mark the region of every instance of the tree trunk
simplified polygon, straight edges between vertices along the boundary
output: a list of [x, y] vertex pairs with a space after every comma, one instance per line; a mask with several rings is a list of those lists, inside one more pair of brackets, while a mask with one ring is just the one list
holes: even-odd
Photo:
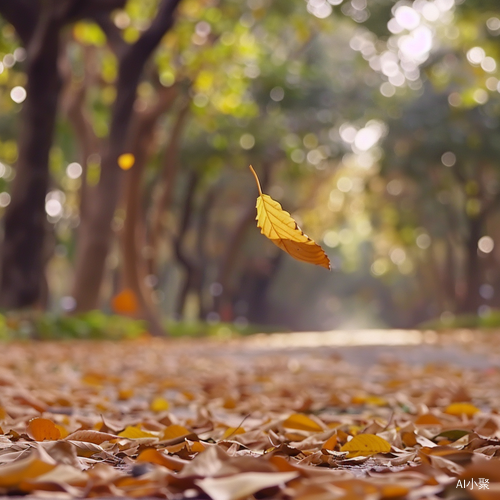
[[185, 254], [183, 246], [185, 236], [191, 220], [193, 209], [193, 201], [195, 193], [199, 180], [199, 175], [195, 172], [191, 172], [182, 209], [181, 219], [178, 232], [174, 239], [174, 249], [177, 260], [183, 268], [185, 273], [185, 278], [177, 299], [176, 312], [180, 318], [182, 315], [188, 294], [196, 285], [197, 269], [196, 264], [191, 261]]
[[157, 335], [165, 334], [157, 311], [151, 299], [151, 292], [145, 288], [145, 279], [147, 275], [147, 266], [141, 250], [146, 244], [145, 225], [144, 216], [141, 204], [142, 196], [142, 180], [147, 161], [151, 151], [156, 123], [161, 114], [172, 105], [177, 94], [174, 88], [170, 88], [165, 92], [157, 106], [151, 111], [142, 115], [136, 116], [131, 151], [134, 155], [135, 162], [132, 168], [126, 175], [125, 204], [126, 214], [122, 237], [123, 273], [123, 286], [132, 290], [137, 298], [139, 306], [138, 316], [148, 322], [150, 333]]
[[148, 269], [150, 274], [156, 275], [158, 271], [159, 247], [162, 234], [162, 218], [165, 213], [171, 206], [178, 169], [178, 156], [182, 134], [189, 110], [190, 100], [180, 110], [174, 122], [168, 143], [165, 152], [165, 157], [160, 181], [157, 190], [153, 197], [153, 205], [151, 209], [151, 221], [149, 233], [149, 245], [151, 249], [150, 256], [148, 259]]
[[461, 305], [460, 313], [472, 313], [476, 314], [480, 303], [480, 299], [479, 290], [481, 282], [481, 277], [480, 260], [478, 252], [478, 242], [482, 234], [483, 222], [483, 218], [480, 216], [469, 221], [469, 233], [466, 245], [466, 266], [465, 293]]
[[27, 51], [27, 96], [23, 106], [19, 137], [19, 157], [11, 194], [11, 202], [6, 211], [5, 220], [4, 239], [1, 260], [2, 275], [0, 285], [0, 303], [3, 308], [14, 308], [32, 306], [39, 301], [43, 290], [44, 270], [43, 254], [45, 233], [47, 224], [45, 209], [45, 198], [49, 183], [49, 154], [52, 143], [61, 84], [58, 65], [60, 21], [50, 17], [51, 12], [43, 11]]
[[113, 107], [109, 138], [101, 165], [101, 174], [99, 182], [89, 201], [87, 215], [82, 221], [79, 236], [73, 296], [76, 301], [76, 311], [87, 311], [97, 307], [100, 289], [104, 274], [106, 259], [111, 245], [113, 233], [111, 225], [117, 205], [123, 176], [117, 162], [119, 155], [125, 152], [129, 140], [130, 124], [137, 89], [145, 64], [163, 36], [173, 24], [173, 13], [180, 0], [162, 0], [156, 18], [135, 44], [126, 49], [120, 59], [117, 86], [117, 96]]

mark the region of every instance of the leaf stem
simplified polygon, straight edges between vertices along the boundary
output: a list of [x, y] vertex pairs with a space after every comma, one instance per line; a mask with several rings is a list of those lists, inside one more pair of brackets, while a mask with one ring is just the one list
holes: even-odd
[[262, 192], [260, 182], [257, 175], [255, 171], [251, 165], [249, 165], [249, 167], [251, 171], [255, 178], [257, 185], [259, 193], [260, 196], [261, 194], [261, 197], [263, 193]]

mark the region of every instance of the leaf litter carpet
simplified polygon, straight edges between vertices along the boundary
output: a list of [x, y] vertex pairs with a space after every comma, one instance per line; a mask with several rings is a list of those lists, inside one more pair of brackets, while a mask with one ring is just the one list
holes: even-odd
[[[433, 499], [500, 499], [500, 371], [498, 363], [500, 335], [476, 333], [431, 336], [432, 346], [408, 346], [405, 351], [378, 346], [378, 350], [349, 351], [355, 362], [344, 360], [345, 351], [331, 346], [286, 349], [286, 336], [280, 348], [266, 344], [266, 337], [225, 341], [216, 340], [168, 341], [149, 339], [121, 343], [101, 342], [20, 343], [2, 344], [0, 354], [0, 495], [52, 498], [106, 497], [233, 500], [242, 499], [324, 500]], [[408, 362], [406, 352], [418, 353], [422, 347], [441, 353], [441, 361], [429, 365], [426, 359]], [[473, 357], [483, 363], [448, 364], [445, 356], [454, 349], [460, 349], [463, 361]]]

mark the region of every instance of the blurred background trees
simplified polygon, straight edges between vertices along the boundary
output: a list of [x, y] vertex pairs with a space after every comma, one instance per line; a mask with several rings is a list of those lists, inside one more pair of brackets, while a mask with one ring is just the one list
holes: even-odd
[[[435, 317], [450, 322], [456, 314], [471, 313], [486, 317], [500, 304], [498, 225], [500, 202], [498, 179], [500, 92], [497, 63], [500, 49], [500, 8], [493, 2], [441, 0], [408, 2], [352, 0], [261, 0], [103, 1], [27, 2], [0, 1], [0, 211], [3, 217], [1, 304], [4, 308], [36, 307], [59, 313], [85, 312], [97, 308], [147, 320], [151, 333], [163, 333], [167, 320], [230, 322], [242, 328], [251, 323], [301, 329], [379, 326], [413, 326]], [[256, 190], [247, 168], [250, 163], [257, 169], [265, 190], [291, 212], [308, 234], [325, 247], [335, 267], [332, 273], [292, 260], [260, 235], [254, 222]]]

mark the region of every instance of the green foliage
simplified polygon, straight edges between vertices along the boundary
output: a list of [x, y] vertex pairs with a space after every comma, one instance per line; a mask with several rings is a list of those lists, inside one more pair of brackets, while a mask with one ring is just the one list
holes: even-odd
[[465, 329], [473, 329], [477, 328], [486, 329], [496, 329], [500, 328], [500, 309], [494, 309], [482, 316], [471, 314], [463, 314], [447, 318], [428, 321], [419, 325], [420, 328], [425, 329], [447, 330], [464, 328]]
[[88, 313], [72, 316], [65, 316], [52, 313], [42, 314], [33, 313], [0, 315], [0, 340], [26, 340], [30, 339], [43, 340], [77, 339], [98, 340], [116, 340], [137, 338], [146, 333], [146, 326], [144, 322], [127, 318], [122, 316], [108, 315], [96, 310]]

